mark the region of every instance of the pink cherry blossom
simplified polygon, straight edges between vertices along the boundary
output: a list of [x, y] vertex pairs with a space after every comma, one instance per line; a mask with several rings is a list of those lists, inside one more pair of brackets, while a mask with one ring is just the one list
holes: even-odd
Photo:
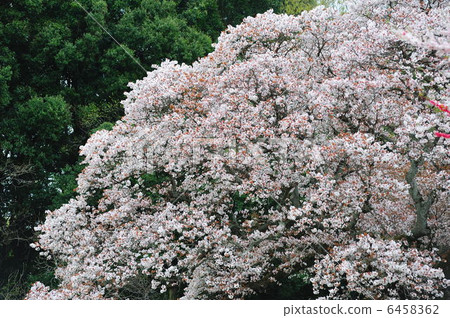
[[435, 131], [450, 131], [449, 117], [429, 106], [428, 99], [448, 104], [450, 96], [448, 62], [445, 51], [449, 35], [450, 8], [448, 1], [388, 0], [349, 1], [346, 13], [320, 7], [297, 16], [279, 15], [269, 12], [245, 19], [243, 23], [222, 33], [212, 53], [190, 66], [167, 60], [143, 79], [131, 84], [124, 105], [126, 114], [110, 131], [102, 130], [95, 133], [80, 150], [86, 167], [78, 177], [77, 197], [55, 211], [47, 211], [46, 221], [37, 227], [40, 239], [33, 246], [43, 254], [56, 260], [59, 287], [53, 291], [38, 282], [29, 290], [28, 299], [114, 299], [126, 297], [151, 298], [160, 293], [186, 299], [236, 299], [264, 293], [270, 286], [282, 285], [292, 274], [309, 273], [314, 289], [330, 298], [349, 298], [356, 293], [359, 298], [403, 298], [426, 299], [439, 298], [448, 284], [438, 263], [441, 254], [450, 245], [449, 185], [449, 138], [436, 138]]

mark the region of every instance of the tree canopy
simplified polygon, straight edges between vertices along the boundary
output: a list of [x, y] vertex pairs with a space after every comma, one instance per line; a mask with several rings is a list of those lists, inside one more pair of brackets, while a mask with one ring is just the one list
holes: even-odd
[[296, 16], [278, 15], [270, 11], [251, 18], [221, 34], [213, 52], [191, 65], [167, 60], [144, 78], [132, 84], [124, 102], [125, 116], [111, 128], [96, 131], [81, 149], [85, 167], [78, 177], [77, 196], [59, 208], [47, 212], [46, 221], [38, 226], [39, 240], [33, 245], [43, 256], [57, 260], [56, 276], [60, 282], [56, 289], [37, 281], [28, 294], [29, 299], [177, 298], [198, 299], [262, 298], [275, 286], [286, 287], [301, 284], [319, 297], [338, 299], [440, 299], [448, 283], [439, 264], [442, 254], [449, 245], [449, 139], [437, 134], [450, 132], [450, 118], [433, 105], [449, 105], [448, 68], [450, 6], [448, 1], [365, 0], [348, 2], [345, 13], [320, 7]]

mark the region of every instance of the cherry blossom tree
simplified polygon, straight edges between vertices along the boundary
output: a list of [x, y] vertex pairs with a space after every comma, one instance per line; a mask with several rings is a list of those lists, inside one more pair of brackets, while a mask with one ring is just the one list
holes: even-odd
[[449, 39], [450, 6], [448, 1], [365, 0], [348, 2], [345, 14], [331, 8], [318, 7], [299, 16], [277, 15], [269, 11], [223, 32], [212, 53], [190, 66], [167, 60], [142, 80], [132, 84], [124, 104], [126, 114], [110, 131], [102, 130], [95, 133], [81, 149], [86, 167], [78, 178], [77, 197], [55, 211], [48, 211], [45, 223], [38, 226], [39, 241], [32, 245], [44, 255], [55, 260], [60, 287], [53, 291], [39, 282], [32, 286], [28, 299], [88, 299], [119, 298], [138, 286], [150, 298], [162, 293], [170, 298], [201, 299], [247, 298], [257, 295], [299, 273], [305, 273], [320, 297], [381, 299], [402, 298], [439, 298], [448, 284], [440, 267], [441, 255], [449, 245], [449, 199], [450, 195], [449, 140], [435, 135], [435, 131], [450, 132], [449, 118], [430, 104], [428, 99], [449, 105], [448, 52], [437, 51], [434, 45], [421, 45], [402, 35], [406, 31], [422, 40], [433, 39], [445, 46]]

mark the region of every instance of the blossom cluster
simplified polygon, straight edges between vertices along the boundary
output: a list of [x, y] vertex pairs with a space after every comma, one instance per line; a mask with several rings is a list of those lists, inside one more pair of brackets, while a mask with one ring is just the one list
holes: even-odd
[[[269, 12], [245, 19], [243, 23], [222, 33], [212, 53], [190, 66], [167, 60], [143, 79], [132, 84], [124, 104], [126, 114], [110, 131], [102, 130], [95, 133], [81, 149], [86, 167], [78, 177], [77, 197], [55, 211], [48, 211], [45, 222], [37, 227], [40, 239], [33, 246], [44, 255], [55, 259], [60, 287], [54, 291], [37, 282], [28, 293], [28, 299], [70, 298], [91, 299], [129, 297], [128, 290], [146, 290], [138, 299], [161, 293], [170, 297], [205, 299], [245, 298], [263, 293], [272, 285], [281, 285], [293, 274], [310, 270], [315, 289], [331, 298], [349, 298], [355, 293], [364, 298], [439, 298], [447, 284], [437, 263], [439, 253], [448, 247], [450, 219], [448, 208], [450, 195], [449, 139], [436, 137], [435, 131], [450, 131], [450, 119], [429, 105], [427, 98], [449, 104], [449, 76], [445, 54], [436, 54], [434, 46], [420, 45], [398, 35], [399, 30], [421, 31], [423, 26], [440, 41], [450, 14], [448, 1], [425, 2], [417, 0], [365, 0], [350, 2], [346, 13], [320, 7], [297, 16], [279, 15]], [[374, 291], [373, 282], [383, 287]], [[138, 281], [146, 288], [134, 288]]]
[[361, 235], [355, 242], [347, 245], [334, 247], [331, 253], [315, 263], [313, 283], [316, 294], [322, 289], [327, 290], [326, 298], [337, 299], [353, 299], [357, 298], [376, 299], [396, 299], [400, 298], [413, 299], [430, 299], [443, 297], [443, 293], [439, 286], [442, 282], [444, 287], [450, 285], [450, 280], [446, 280], [442, 271], [431, 266], [441, 260], [428, 250], [420, 251], [415, 248], [409, 248], [406, 242], [398, 242], [391, 240], [385, 240], [375, 239], [367, 235]]

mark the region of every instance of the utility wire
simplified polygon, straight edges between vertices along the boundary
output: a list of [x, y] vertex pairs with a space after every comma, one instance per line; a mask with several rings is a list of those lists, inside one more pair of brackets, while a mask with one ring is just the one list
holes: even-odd
[[101, 27], [103, 31], [109, 35], [114, 41], [115, 42], [121, 47], [128, 56], [130, 56], [133, 61], [147, 74], [148, 71], [144, 68], [134, 56], [130, 54], [122, 44], [115, 39], [99, 21], [78, 1], [76, 0], [72, 0], [74, 1], [80, 6], [85, 13]]

